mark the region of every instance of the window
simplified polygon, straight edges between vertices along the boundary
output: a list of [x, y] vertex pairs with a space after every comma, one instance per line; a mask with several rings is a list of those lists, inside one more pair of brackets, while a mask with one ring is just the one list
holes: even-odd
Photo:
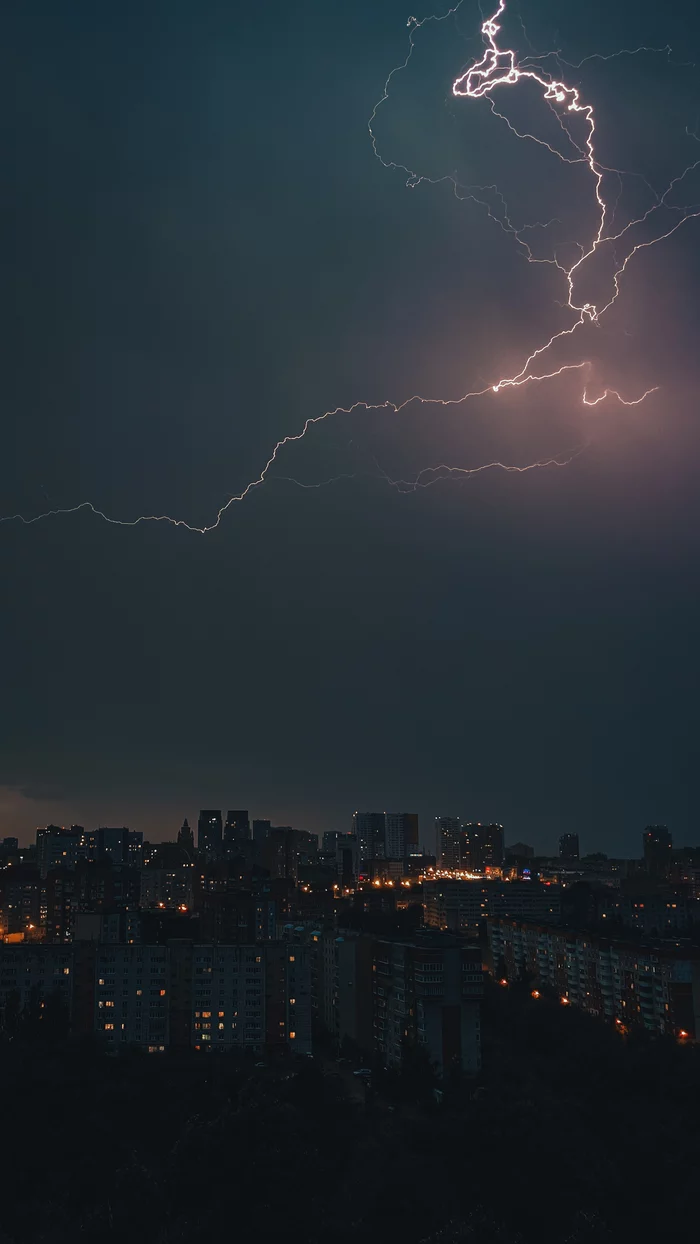
[[143, 991], [140, 988], [136, 990], [136, 996], [142, 996]]
[[69, 975], [70, 973], [70, 968], [68, 967], [64, 967], [63, 970], [64, 975]]
[[209, 1010], [205, 1010], [207, 1011], [202, 1011], [202, 1017], [206, 1019], [210, 1019], [211, 1017], [211, 1011]]
[[221, 1018], [223, 1018], [225, 1013], [223, 1012], [225, 1011], [221, 1010], [218, 1013], [218, 1017]]
[[289, 1004], [293, 1006], [296, 1002], [296, 999], [294, 998], [290, 998], [289, 1000]]
[[112, 1023], [105, 1023], [104, 1027], [106, 1031], [107, 1030], [114, 1030], [114, 1024]]
[[166, 991], [165, 989], [161, 989], [160, 992], [160, 996], [163, 997], [166, 995]]
[[224, 1030], [225, 1026], [224, 1022], [219, 1022], [218, 1027], [219, 1030]]
[[290, 1039], [295, 1039], [296, 1035], [297, 1034], [293, 1031], [290, 1031], [289, 1036]]
[[290, 955], [289, 957], [289, 961], [290, 963], [295, 962], [295, 957], [294, 955]]

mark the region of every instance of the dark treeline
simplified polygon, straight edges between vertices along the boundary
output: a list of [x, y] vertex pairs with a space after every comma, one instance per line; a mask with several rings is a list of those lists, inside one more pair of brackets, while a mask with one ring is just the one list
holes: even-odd
[[378, 1076], [365, 1104], [350, 1092], [350, 1076], [305, 1060], [265, 1068], [228, 1056], [105, 1055], [97, 1045], [68, 1042], [58, 1015], [17, 1027], [0, 1045], [3, 1090], [0, 1225], [0, 1244], [65, 1244], [83, 1241], [188, 1244], [243, 1233], [267, 1244], [284, 1239], [319, 1244], [402, 1241], [410, 1244], [581, 1244], [695, 1237], [694, 1183], [700, 1155], [700, 1050], [669, 1043], [621, 1037], [584, 1016], [515, 988], [489, 991], [484, 1014], [484, 1071], [478, 1085], [454, 1083], [436, 1101], [429, 1070], [417, 1059], [404, 1076]]

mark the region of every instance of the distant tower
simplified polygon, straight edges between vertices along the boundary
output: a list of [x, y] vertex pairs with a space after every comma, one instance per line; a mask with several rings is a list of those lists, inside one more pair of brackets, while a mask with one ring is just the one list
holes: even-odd
[[354, 812], [353, 817], [353, 833], [357, 840], [359, 851], [359, 858], [361, 862], [374, 859], [386, 858], [386, 813], [364, 813]]
[[198, 822], [198, 850], [209, 859], [217, 859], [221, 857], [222, 851], [222, 815], [220, 810], [200, 810]]
[[643, 835], [643, 847], [645, 866], [648, 873], [653, 876], [659, 877], [665, 874], [671, 861], [672, 849], [672, 835], [666, 826], [660, 825], [653, 825], [646, 828]]
[[193, 832], [186, 817], [178, 834], [177, 841], [179, 846], [186, 850], [189, 854], [193, 854], [195, 848]]
[[436, 816], [435, 821], [436, 851], [437, 862], [444, 869], [457, 869], [461, 861], [461, 818], [448, 816]]
[[244, 843], [248, 842], [251, 836], [249, 814], [247, 810], [228, 810], [223, 832], [223, 839], [224, 847], [227, 852], [242, 847]]
[[385, 846], [387, 858], [402, 859], [409, 853], [409, 847], [418, 847], [418, 814], [402, 813], [386, 813], [385, 818]]
[[577, 861], [580, 855], [579, 846], [579, 836], [575, 833], [564, 833], [559, 840], [559, 855], [562, 860], [573, 861]]
[[252, 832], [253, 842], [257, 844], [264, 842], [268, 835], [271, 828], [271, 821], [264, 819], [255, 819], [252, 823]]
[[504, 860], [504, 828], [498, 824], [465, 823], [462, 827], [462, 863], [470, 870], [481, 872], [487, 867], [501, 867]]

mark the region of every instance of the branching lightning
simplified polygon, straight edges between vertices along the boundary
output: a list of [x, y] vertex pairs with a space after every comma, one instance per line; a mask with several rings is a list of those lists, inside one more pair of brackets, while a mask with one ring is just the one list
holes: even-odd
[[[565, 164], [585, 166], [590, 176], [597, 221], [590, 239], [573, 243], [579, 255], [572, 264], [562, 263], [555, 247], [550, 257], [537, 256], [523, 234], [538, 230], [545, 235], [556, 219], [515, 226], [505, 200], [496, 186], [464, 186], [452, 175], [431, 179], [380, 155], [374, 127], [378, 111], [388, 99], [393, 78], [408, 67], [414, 51], [416, 33], [428, 23], [441, 22], [456, 15], [464, 0], [460, 0], [444, 14], [408, 19], [409, 47], [405, 60], [391, 71], [367, 125], [374, 154], [385, 168], [405, 172], [408, 186], [449, 183], [458, 199], [470, 199], [484, 207], [490, 218], [513, 240], [528, 263], [553, 265], [562, 275], [567, 300], [558, 304], [574, 319], [531, 352], [515, 375], [503, 376], [483, 388], [450, 398], [413, 395], [400, 402], [357, 402], [307, 418], [300, 431], [279, 439], [258, 477], [221, 506], [210, 524], [199, 527], [168, 515], [147, 514], [130, 520], [113, 518], [87, 500], [71, 507], [52, 509], [29, 518], [19, 513], [0, 518], [0, 522], [18, 521], [28, 526], [50, 517], [87, 510], [106, 522], [130, 528], [146, 522], [166, 523], [205, 535], [219, 526], [229, 507], [241, 502], [267, 481], [283, 449], [304, 439], [314, 426], [339, 415], [386, 411], [397, 415], [411, 404], [459, 407], [471, 400], [498, 394], [503, 390], [550, 380], [569, 372], [580, 372], [587, 378], [593, 365], [587, 359], [542, 370], [541, 362], [557, 343], [573, 336], [586, 324], [597, 324], [619, 298], [621, 280], [633, 255], [673, 235], [687, 220], [700, 217], [700, 206], [675, 207], [668, 197], [700, 163], [698, 159], [672, 180], [660, 195], [640, 174], [609, 168], [596, 157], [596, 122], [593, 106], [583, 100], [579, 88], [549, 75], [543, 67], [548, 60], [575, 70], [591, 59], [609, 60], [646, 51], [671, 55], [671, 47], [626, 49], [607, 55], [596, 53], [575, 65], [562, 59], [560, 52], [529, 56], [519, 62], [515, 51], [499, 47], [500, 23], [506, 11], [506, 0], [498, 0], [498, 9], [481, 24], [484, 54], [452, 83], [452, 96], [473, 101], [486, 100], [493, 114], [521, 140], [536, 143]], [[494, 96], [525, 81], [535, 84], [559, 124], [566, 147], [566, 153], [536, 135], [521, 131], [496, 107]], [[565, 455], [557, 455], [521, 466], [495, 461], [471, 468], [442, 464], [423, 469], [413, 480], [394, 480], [378, 466], [378, 474], [400, 492], [416, 491], [448, 478], [466, 478], [491, 470], [520, 473], [542, 468], [563, 467], [585, 450], [585, 444]], [[583, 265], [607, 246], [614, 260], [611, 297], [600, 306], [582, 298], [575, 293]], [[624, 176], [640, 177], [654, 198], [651, 208], [616, 232], [612, 231]], [[580, 401], [589, 408], [612, 399], [626, 406], [637, 406], [658, 389], [657, 385], [638, 396], [624, 396], [613, 387], [589, 397], [589, 382], [584, 382]], [[659, 212], [664, 222], [655, 236], [635, 241], [635, 233]], [[607, 172], [617, 176], [617, 194], [610, 205], [606, 200], [604, 183]], [[354, 475], [345, 474], [314, 484], [294, 483], [303, 488], [318, 488]], [[626, 254], [618, 260], [614, 247], [623, 241]], [[577, 140], [575, 126], [583, 131]]]

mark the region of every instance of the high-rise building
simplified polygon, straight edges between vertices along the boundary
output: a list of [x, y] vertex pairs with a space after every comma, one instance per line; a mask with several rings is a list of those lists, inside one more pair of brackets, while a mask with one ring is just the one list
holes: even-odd
[[423, 881], [423, 912], [425, 926], [457, 933], [476, 933], [484, 919], [490, 916], [509, 916], [540, 921], [548, 924], [559, 920], [561, 909], [561, 891], [559, 886], [520, 880], [505, 882], [474, 880], [435, 879]]
[[336, 846], [336, 865], [341, 886], [351, 888], [354, 884], [359, 874], [359, 862], [358, 841], [354, 834], [339, 834]]
[[50, 869], [59, 867], [74, 868], [81, 855], [83, 835], [82, 827], [74, 826], [69, 829], [53, 825], [36, 830], [36, 857], [41, 877], [45, 878]]
[[20, 863], [0, 870], [0, 934], [30, 934], [39, 928], [41, 917], [41, 896], [46, 887], [45, 882], [41, 880], [39, 870], [34, 864]]
[[646, 828], [643, 835], [643, 851], [646, 870], [652, 875], [657, 877], [662, 876], [667, 872], [671, 862], [672, 848], [672, 835], [666, 826], [660, 825], [653, 825]]
[[255, 819], [252, 823], [252, 837], [254, 843], [259, 844], [263, 842], [268, 835], [271, 827], [271, 821], [263, 819]]
[[223, 831], [223, 843], [227, 853], [240, 848], [251, 839], [249, 814], [247, 810], [229, 810]]
[[356, 812], [353, 816], [353, 832], [357, 840], [360, 862], [386, 857], [386, 813], [362, 813]]
[[297, 840], [296, 833], [292, 827], [271, 827], [266, 839], [262, 845], [261, 861], [264, 867], [269, 868], [271, 878], [282, 878], [289, 881], [296, 881], [298, 873]]
[[386, 858], [403, 859], [409, 852], [409, 848], [418, 846], [418, 814], [402, 813], [386, 813], [385, 818], [385, 836]]
[[579, 860], [579, 836], [575, 833], [565, 833], [559, 837], [559, 855], [562, 860], [575, 861]]
[[101, 862], [110, 862], [114, 864], [126, 865], [140, 867], [143, 843], [143, 834], [139, 831], [133, 831], [125, 827], [114, 828], [102, 827], [89, 836], [96, 845], [96, 851], [91, 858], [95, 858]]
[[198, 819], [198, 850], [209, 859], [218, 859], [222, 853], [222, 814], [220, 810], [201, 810]]
[[444, 869], [455, 869], [459, 867], [461, 860], [461, 822], [459, 817], [437, 816], [435, 820], [436, 848], [436, 855], [439, 866]]
[[368, 934], [347, 930], [326, 929], [311, 934], [311, 972], [313, 987], [313, 1009], [338, 1046], [347, 1038], [366, 1054], [371, 1054], [373, 1046], [372, 1011], [372, 938]]
[[479, 823], [468, 823], [463, 825], [462, 852], [462, 866], [470, 871], [483, 872], [488, 867], [500, 868], [504, 860], [504, 832], [502, 826], [494, 823], [486, 825]]
[[483, 981], [480, 949], [476, 946], [466, 947], [461, 939], [446, 933], [428, 930], [417, 933], [412, 939], [384, 938], [375, 941], [373, 972], [375, 1046], [386, 1066], [400, 1065], [413, 1049], [423, 1047], [440, 1077], [458, 1069], [474, 1074], [481, 1066], [480, 1015]]
[[617, 1025], [621, 1033], [631, 1026], [645, 1029], [650, 1033], [697, 1040], [700, 1035], [700, 977], [695, 949], [675, 943], [647, 946], [629, 938], [629, 934], [600, 936], [584, 929], [544, 927], [541, 923], [502, 917], [487, 919], [490, 969], [499, 974], [504, 970], [508, 980], [527, 979], [538, 989], [543, 985], [567, 1002], [585, 1009], [592, 1015]]

